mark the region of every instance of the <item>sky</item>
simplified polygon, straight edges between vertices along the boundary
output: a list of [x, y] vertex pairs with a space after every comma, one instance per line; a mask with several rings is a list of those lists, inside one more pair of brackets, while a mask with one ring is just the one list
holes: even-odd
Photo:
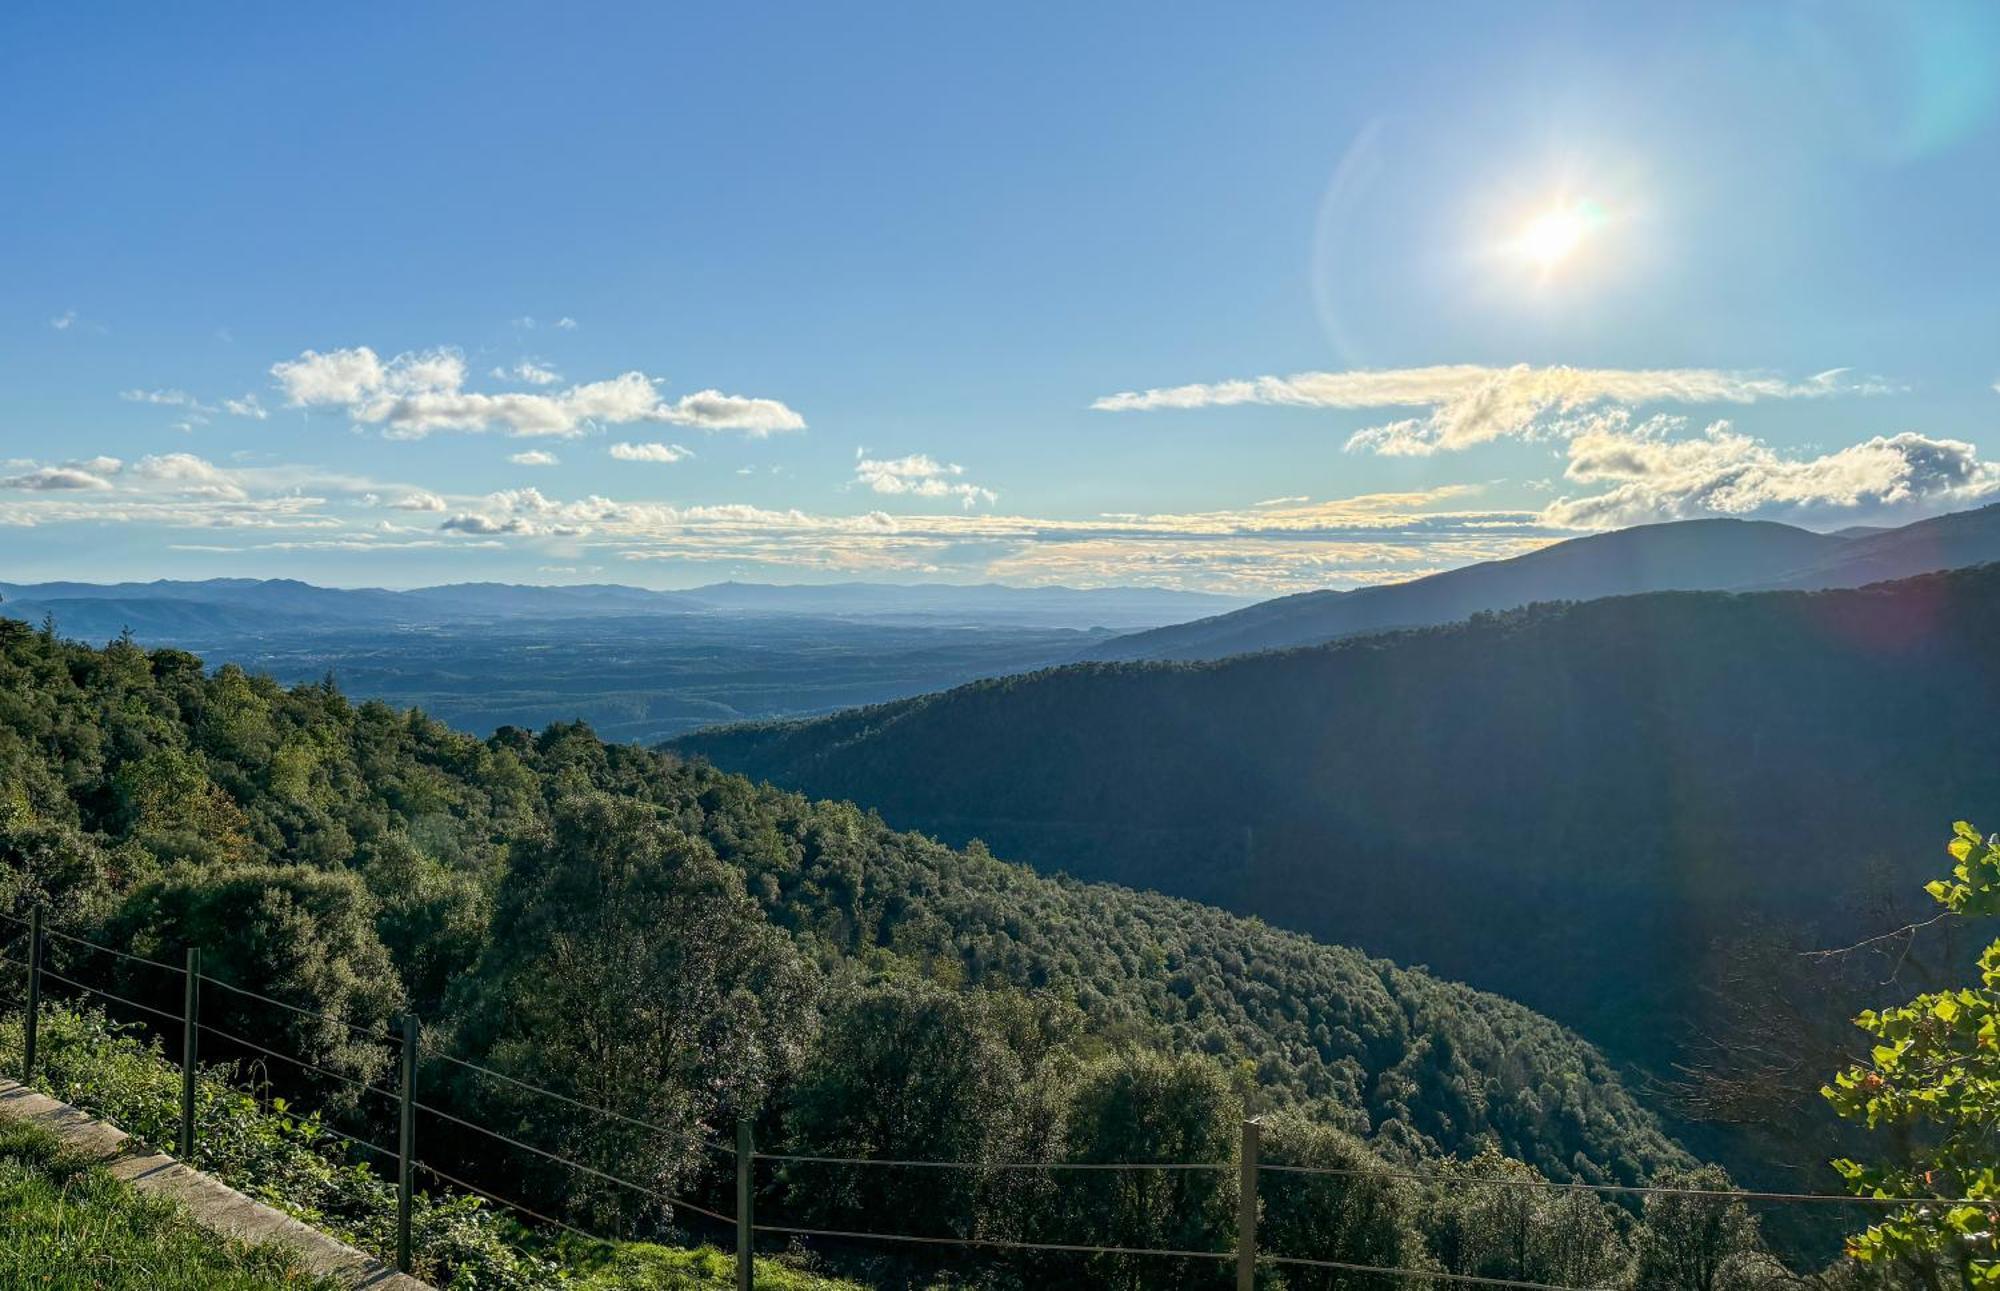
[[688, 586], [725, 579], [1137, 584], [1262, 595], [1401, 579], [1613, 526], [1716, 515], [1835, 527], [1900, 521], [2000, 499], [2000, 237], [2000, 6], [1768, 2], [1752, 5], [708, 5], [7, 6], [0, 32], [0, 580], [286, 577], [353, 587], [487, 580]]

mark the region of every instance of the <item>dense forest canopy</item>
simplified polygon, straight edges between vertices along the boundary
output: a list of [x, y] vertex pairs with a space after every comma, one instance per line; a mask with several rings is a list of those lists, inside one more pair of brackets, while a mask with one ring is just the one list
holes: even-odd
[[1090, 665], [984, 682], [941, 694], [796, 724], [723, 729], [683, 739], [676, 748], [806, 792], [851, 799], [952, 842], [980, 836], [999, 854], [1041, 867], [1171, 891], [1434, 968], [1551, 1013], [1623, 1058], [1669, 1072], [1712, 977], [1731, 966], [1722, 950], [1751, 920], [1820, 946], [1902, 922], [1870, 904], [1882, 893], [1910, 908], [1929, 863], [1910, 842], [2000, 796], [2000, 564], [1844, 592], [1655, 593], [1476, 617], [1468, 623], [1202, 664]]
[[[656, 1130], [619, 1130], [469, 1079], [461, 1097], [520, 1131], [685, 1191], [718, 1183], [699, 1144], [750, 1114], [768, 1143], [837, 1154], [1055, 1160], [1229, 1156], [1240, 1115], [1290, 1109], [1301, 1150], [1413, 1161], [1479, 1157], [1558, 1180], [1645, 1181], [1692, 1164], [1601, 1055], [1565, 1029], [1509, 1001], [1184, 900], [1053, 877], [890, 828], [850, 804], [814, 801], [658, 752], [607, 744], [577, 725], [475, 739], [378, 703], [352, 704], [327, 685], [292, 688], [123, 640], [99, 650], [0, 624], [0, 897], [11, 912], [42, 903], [54, 920], [163, 957], [194, 941], [224, 979], [370, 1026], [410, 1008], [447, 1049], [647, 1120]], [[941, 1229], [974, 1224], [1073, 1235], [1108, 1213], [1067, 1193], [952, 1190], [878, 1177], [807, 1178], [801, 1165], [766, 1184], [805, 1220], [846, 1222], [908, 1202]], [[336, 1070], [377, 1075], [386, 1059], [341, 1028], [219, 1001], [226, 1028], [273, 1036]], [[1228, 1223], [1226, 1197], [1128, 1199], [1121, 1229]], [[597, 1221], [636, 1223], [629, 1198], [542, 1178]], [[132, 973], [119, 985], [139, 998], [163, 988]]]

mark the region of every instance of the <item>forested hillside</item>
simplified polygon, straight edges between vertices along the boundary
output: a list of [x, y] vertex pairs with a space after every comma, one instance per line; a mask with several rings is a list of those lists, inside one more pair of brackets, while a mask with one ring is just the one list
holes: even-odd
[[957, 840], [978, 836], [1010, 860], [1187, 895], [1434, 968], [1550, 1012], [1622, 1055], [1666, 1067], [1726, 943], [1751, 923], [1820, 940], [1901, 922], [1871, 902], [1916, 894], [1926, 859], [1908, 845], [1934, 820], [1994, 808], [2000, 786], [2000, 564], [1851, 591], [1663, 594], [1544, 606], [1451, 626], [1198, 665], [1088, 665], [1005, 679], [808, 723], [704, 732], [679, 745], [731, 769], [876, 808], [891, 822]]
[[1135, 632], [1092, 646], [1081, 657], [1100, 660], [1211, 660], [1247, 652], [1319, 644], [1355, 633], [1442, 625], [1480, 612], [1512, 610], [1537, 602], [1590, 599], [1668, 590], [1726, 591], [1845, 588], [2000, 560], [2000, 504], [1888, 528], [1827, 534], [1767, 521], [1704, 519], [1654, 524], [1569, 539], [1517, 557], [1483, 562], [1408, 581], [1341, 591], [1316, 591], [1280, 598], [1208, 618]]
[[[100, 651], [0, 623], [0, 909], [46, 905], [56, 923], [162, 959], [198, 943], [221, 978], [370, 1027], [413, 1008], [447, 1049], [669, 1128], [638, 1133], [470, 1079], [459, 1097], [510, 1130], [683, 1192], [725, 1186], [699, 1139], [725, 1136], [738, 1113], [756, 1116], [764, 1143], [831, 1154], [1045, 1160], [1227, 1159], [1244, 1110], [1295, 1109], [1273, 1150], [1359, 1161], [1502, 1152], [1555, 1179], [1642, 1180], [1689, 1162], [1589, 1044], [1518, 1004], [1186, 901], [1052, 877], [893, 830], [848, 804], [814, 801], [568, 727], [472, 739], [424, 717], [310, 685], [287, 691], [231, 668], [209, 676], [194, 656], [118, 642]], [[783, 1213], [835, 1227], [886, 1215], [934, 1229], [1188, 1243], [1229, 1221], [1220, 1191], [1162, 1195], [1128, 1213], [1106, 1199], [876, 1173], [831, 1179], [800, 1165], [765, 1183]], [[349, 1032], [222, 994], [208, 1006], [225, 1032], [276, 1036], [336, 1071], [380, 1076], [387, 1057]], [[628, 1195], [470, 1153], [464, 1168], [512, 1172], [590, 1221], [645, 1228]], [[118, 989], [171, 1007], [180, 987], [131, 971]], [[1605, 1240], [1622, 1252], [1629, 1218], [1605, 1211]], [[1089, 1283], [1137, 1285], [1135, 1271], [1099, 1267]], [[1389, 1237], [1421, 1248], [1414, 1210]]]

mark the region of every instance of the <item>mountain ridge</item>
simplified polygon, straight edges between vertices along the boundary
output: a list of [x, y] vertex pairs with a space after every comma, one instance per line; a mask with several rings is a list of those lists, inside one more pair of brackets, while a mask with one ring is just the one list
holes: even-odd
[[1350, 590], [1306, 592], [1191, 622], [1144, 630], [1098, 644], [1079, 655], [1083, 659], [1209, 660], [1252, 651], [1318, 644], [1354, 633], [1434, 626], [1481, 612], [1511, 609], [1541, 601], [1578, 600], [1668, 590], [1711, 591], [1851, 587], [2000, 559], [2000, 503], [1886, 529], [1859, 528], [1826, 534], [1774, 522], [1719, 518], [1646, 525], [1574, 538], [1504, 560], [1481, 562], [1406, 582]]

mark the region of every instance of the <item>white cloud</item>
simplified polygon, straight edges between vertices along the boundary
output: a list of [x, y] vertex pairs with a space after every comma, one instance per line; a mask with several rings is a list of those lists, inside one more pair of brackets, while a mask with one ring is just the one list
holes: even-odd
[[266, 420], [269, 412], [263, 407], [256, 393], [249, 393], [239, 398], [223, 398], [222, 408], [233, 415], [258, 420]]
[[1559, 498], [1542, 512], [1545, 522], [1562, 527], [1597, 528], [1708, 516], [1757, 516], [1812, 521], [1900, 511], [1947, 509], [2000, 494], [2000, 464], [1982, 461], [1974, 444], [1910, 432], [1881, 436], [1813, 457], [1788, 456], [1718, 420], [1697, 436], [1676, 437], [1685, 426], [1681, 419], [1656, 417], [1632, 426], [1627, 417], [1606, 415], [1568, 442], [1566, 480], [1603, 489], [1591, 495]]
[[216, 408], [202, 403], [191, 394], [177, 389], [163, 389], [151, 390], [131, 389], [120, 392], [120, 398], [126, 401], [185, 408], [202, 413], [215, 413]]
[[999, 496], [991, 490], [962, 481], [963, 466], [939, 462], [925, 454], [914, 454], [899, 459], [879, 460], [860, 457], [856, 464], [855, 483], [862, 484], [879, 494], [958, 499], [965, 508], [983, 502], [990, 505], [997, 502]]
[[1570, 429], [1559, 419], [1594, 408], [1631, 407], [1660, 403], [1692, 405], [1887, 393], [1893, 388], [1874, 379], [1851, 379], [1845, 369], [1834, 369], [1799, 382], [1764, 374], [1702, 369], [1620, 370], [1522, 366], [1447, 365], [1406, 369], [1318, 372], [1118, 393], [1095, 400], [1091, 407], [1104, 411], [1140, 411], [1259, 404], [1345, 409], [1420, 408], [1429, 412], [1355, 432], [1346, 447], [1390, 455], [1420, 455], [1462, 449], [1504, 437], [1559, 437]]
[[500, 366], [490, 370], [494, 379], [515, 381], [538, 386], [546, 386], [560, 381], [560, 374], [551, 367], [529, 359], [522, 359], [511, 367]]
[[100, 475], [74, 466], [45, 467], [0, 479], [0, 488], [42, 492], [111, 489], [111, 482]]
[[687, 449], [679, 445], [672, 445], [656, 442], [640, 443], [621, 442], [610, 445], [609, 456], [622, 461], [669, 464], [681, 461], [693, 455]]
[[556, 321], [555, 327], [561, 330], [570, 331], [577, 330], [579, 325], [574, 318], [567, 316], [563, 316]]
[[513, 464], [527, 466], [553, 466], [559, 464], [559, 459], [555, 454], [540, 450], [528, 450], [510, 455], [507, 460]]
[[205, 497], [231, 501], [245, 501], [249, 496], [236, 474], [189, 453], [170, 453], [142, 458], [130, 468], [132, 475], [145, 482], [164, 487], [183, 496]]
[[675, 424], [695, 426], [711, 430], [738, 430], [758, 439], [773, 433], [805, 429], [806, 423], [798, 413], [776, 400], [728, 395], [712, 388], [685, 396], [672, 404], [662, 406], [654, 419]]
[[666, 423], [745, 432], [753, 436], [804, 428], [804, 419], [781, 402], [705, 390], [669, 403], [661, 397], [654, 379], [636, 371], [550, 393], [483, 393], [464, 389], [464, 358], [451, 350], [405, 353], [385, 362], [366, 346], [323, 353], [307, 350], [297, 359], [274, 364], [271, 372], [293, 406], [343, 409], [356, 423], [381, 426], [390, 438], [418, 438], [440, 430], [479, 431], [494, 429], [516, 436], [576, 437], [595, 424]]
[[77, 311], [73, 309], [67, 309], [61, 314], [51, 318], [48, 325], [53, 329], [59, 331], [68, 331], [79, 321]]
[[394, 509], [407, 511], [430, 512], [440, 512], [447, 509], [447, 504], [444, 498], [435, 493], [424, 490], [415, 490], [390, 501], [387, 505]]

